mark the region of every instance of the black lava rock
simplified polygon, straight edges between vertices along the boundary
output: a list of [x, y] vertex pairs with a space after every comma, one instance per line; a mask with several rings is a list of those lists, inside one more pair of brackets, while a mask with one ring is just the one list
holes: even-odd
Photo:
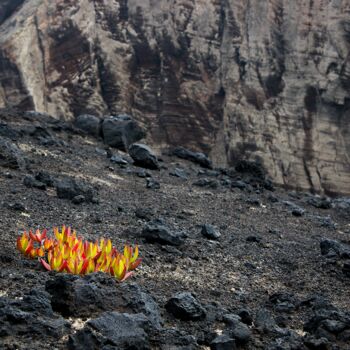
[[118, 155], [113, 155], [110, 159], [111, 162], [122, 166], [126, 166], [128, 163], [129, 162], [122, 157]]
[[202, 187], [206, 187], [210, 188], [215, 189], [219, 187], [219, 182], [216, 180], [204, 178], [201, 178], [193, 183], [193, 186]]
[[225, 334], [228, 334], [231, 338], [235, 339], [236, 343], [242, 345], [247, 343], [251, 340], [252, 336], [252, 334], [249, 328], [245, 323], [241, 322], [241, 320], [239, 316], [234, 314], [228, 314], [223, 316], [223, 321], [227, 324], [227, 328], [225, 330]]
[[26, 162], [22, 154], [22, 153], [17, 146], [9, 141], [4, 139], [5, 138], [0, 137], [0, 166], [9, 168], [14, 169], [20, 169], [18, 168], [24, 169], [26, 165]]
[[54, 177], [48, 173], [44, 171], [41, 171], [37, 173], [36, 172], [35, 179], [38, 181], [45, 184], [46, 186], [50, 187], [54, 187], [56, 181]]
[[152, 150], [147, 146], [143, 144], [132, 144], [129, 148], [129, 153], [130, 155], [134, 161], [135, 165], [145, 168], [153, 170], [155, 170], [159, 169], [159, 164], [156, 156]]
[[91, 135], [95, 137], [99, 137], [101, 134], [101, 127], [102, 121], [101, 119], [97, 117], [92, 115], [85, 114], [83, 115], [79, 115], [75, 120], [75, 126], [81, 130], [82, 130], [87, 134]]
[[177, 318], [183, 320], [197, 320], [205, 318], [206, 313], [204, 308], [202, 306], [192, 294], [187, 292], [181, 292], [183, 293], [178, 293], [169, 299], [165, 306], [166, 310]]
[[320, 243], [321, 254], [329, 257], [332, 256], [338, 256], [339, 258], [346, 259], [350, 259], [350, 246], [339, 242], [335, 240], [327, 239], [323, 239]]
[[145, 131], [138, 125], [136, 121], [132, 119], [129, 115], [118, 115], [109, 117], [103, 120], [102, 125], [102, 131], [104, 142], [108, 145], [119, 149], [125, 151], [127, 151], [130, 145], [140, 140], [145, 137]]
[[185, 180], [189, 177], [188, 176], [187, 172], [183, 169], [179, 168], [175, 168], [174, 170], [169, 172], [169, 175], [180, 178], [184, 180]]
[[135, 349], [146, 350], [150, 349], [148, 333], [151, 331], [151, 326], [146, 316], [142, 314], [132, 314], [113, 312], [105, 312], [98, 317], [87, 322], [84, 328], [80, 330], [70, 337], [68, 344], [68, 349], [75, 350], [113, 349]]
[[172, 154], [180, 158], [185, 159], [198, 164], [203, 167], [211, 169], [212, 167], [212, 163], [206, 155], [202, 153], [198, 152], [194, 152], [189, 150], [182, 147], [177, 147], [177, 148], [173, 150]]
[[95, 195], [95, 190], [89, 185], [81, 181], [76, 180], [72, 178], [65, 178], [56, 182], [56, 189], [58, 198], [71, 200], [75, 197], [80, 195], [84, 196], [86, 202], [93, 202]]
[[37, 180], [32, 176], [30, 175], [26, 175], [24, 178], [23, 183], [26, 187], [31, 188], [36, 188], [42, 190], [46, 190], [46, 184]]
[[151, 223], [144, 228], [142, 232], [142, 237], [144, 237], [147, 241], [152, 242], [158, 242], [156, 243], [178, 246], [184, 243], [184, 234], [181, 232], [172, 232], [169, 228], [162, 224], [155, 223]]
[[202, 235], [207, 238], [213, 240], [218, 240], [221, 236], [221, 234], [214, 226], [210, 225], [203, 225], [201, 231]]
[[234, 350], [236, 349], [236, 345], [235, 340], [224, 334], [225, 335], [220, 335], [214, 338], [214, 339], [210, 344], [210, 349], [213, 350]]
[[156, 180], [152, 178], [147, 178], [146, 188], [151, 189], [160, 189], [160, 183]]
[[72, 203], [77, 205], [81, 204], [85, 202], [85, 196], [83, 195], [77, 195], [79, 196], [75, 196], [72, 200]]

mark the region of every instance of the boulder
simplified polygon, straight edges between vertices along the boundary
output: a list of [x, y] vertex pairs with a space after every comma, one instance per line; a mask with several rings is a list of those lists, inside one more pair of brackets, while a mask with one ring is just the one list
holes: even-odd
[[194, 163], [196, 163], [205, 168], [211, 169], [212, 167], [212, 163], [206, 155], [202, 153], [198, 152], [194, 152], [182, 147], [178, 147], [173, 150], [172, 154], [180, 158], [188, 160]]
[[147, 146], [143, 144], [135, 144], [137, 143], [133, 144], [129, 147], [129, 153], [132, 158], [134, 161], [135, 165], [145, 168], [153, 170], [155, 170], [159, 169], [159, 165], [157, 157], [153, 151]]
[[124, 151], [128, 150], [129, 146], [145, 137], [145, 131], [128, 115], [119, 115], [115, 116], [111, 116], [103, 120], [102, 125], [102, 133], [104, 141], [107, 145], [111, 146]]
[[25, 168], [26, 163], [19, 148], [13, 143], [1, 137], [0, 138], [0, 166], [9, 168], [14, 169]]
[[95, 137], [99, 137], [101, 134], [101, 126], [102, 122], [101, 119], [97, 117], [92, 115], [85, 114], [83, 115], [79, 115], [75, 120], [75, 126], [81, 130], [85, 132], [85, 133]]

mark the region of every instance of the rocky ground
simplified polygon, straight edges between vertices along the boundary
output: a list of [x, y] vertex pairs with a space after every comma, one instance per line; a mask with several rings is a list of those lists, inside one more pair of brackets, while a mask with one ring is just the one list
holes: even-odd
[[[242, 162], [234, 169], [210, 169], [210, 161], [179, 149], [175, 154], [167, 152], [156, 159], [148, 154], [148, 163], [137, 162], [154, 170], [134, 165], [131, 156], [105, 145], [101, 139], [87, 135], [73, 126], [41, 114], [0, 110], [0, 220], [1, 226], [0, 277], [0, 349], [298, 349], [350, 349], [350, 199], [331, 199], [273, 188], [258, 165]], [[24, 258], [15, 248], [16, 237], [26, 228], [50, 228], [64, 224], [72, 226], [85, 238], [93, 240], [101, 236], [109, 238], [121, 249], [124, 243], [138, 243], [143, 262], [131, 279], [119, 284], [110, 276], [94, 274], [83, 277], [47, 272], [35, 261]]]

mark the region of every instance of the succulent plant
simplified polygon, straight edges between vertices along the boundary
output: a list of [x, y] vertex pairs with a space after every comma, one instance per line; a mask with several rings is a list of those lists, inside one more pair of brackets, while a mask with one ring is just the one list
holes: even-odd
[[139, 254], [138, 246], [133, 247], [126, 244], [122, 253], [118, 252], [112, 244], [110, 239], [101, 238], [100, 241], [92, 242], [77, 236], [76, 231], [64, 225], [60, 231], [56, 226], [53, 230], [54, 234], [53, 238], [48, 237], [46, 229], [41, 232], [38, 229], [34, 234], [32, 231], [24, 232], [22, 236], [17, 238], [17, 247], [19, 251], [29, 258], [38, 258], [45, 269], [51, 271], [63, 272], [72, 274], [83, 275], [99, 271], [110, 274], [119, 281], [123, 281], [130, 277], [135, 269], [140, 265], [141, 261]]

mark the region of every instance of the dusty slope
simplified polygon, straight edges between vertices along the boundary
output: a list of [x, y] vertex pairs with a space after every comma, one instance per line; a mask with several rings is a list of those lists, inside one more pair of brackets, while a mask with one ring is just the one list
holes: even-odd
[[[1, 266], [0, 293], [2, 297], [18, 300], [33, 289], [44, 290], [46, 281], [56, 276], [43, 271], [36, 262], [26, 261], [15, 249], [15, 237], [24, 229], [65, 224], [74, 226], [85, 238], [95, 239], [101, 235], [111, 238], [119, 248], [125, 242], [137, 242], [144, 258], [143, 264], [132, 280], [146, 289], [159, 305], [166, 327], [175, 326], [194, 336], [199, 345], [188, 346], [181, 349], [204, 348], [207, 344], [206, 335], [223, 326], [215, 321], [183, 322], [174, 319], [162, 306], [177, 291], [191, 291], [203, 305], [214, 302], [232, 313], [244, 307], [250, 310], [254, 320], [259, 309], [266, 307], [276, 317], [280, 325], [303, 335], [303, 324], [313, 313], [311, 306], [295, 306], [287, 313], [275, 310], [268, 298], [275, 293], [286, 292], [301, 302], [315, 294], [323, 296], [341, 310], [349, 311], [350, 279], [342, 273], [343, 260], [333, 259], [333, 263], [321, 256], [319, 244], [323, 237], [350, 242], [349, 211], [337, 209], [318, 209], [306, 203], [308, 196], [278, 190], [274, 193], [267, 191], [258, 193], [221, 186], [216, 189], [199, 188], [192, 185], [201, 169], [191, 163], [164, 155], [164, 169], [149, 172], [162, 184], [159, 190], [146, 189], [146, 180], [136, 175], [140, 169], [129, 164], [125, 169], [113, 164], [101, 153], [104, 146], [100, 141], [80, 135], [64, 123], [48, 121], [47, 117], [29, 115], [25, 118], [2, 111], [0, 127], [2, 140], [12, 138], [27, 158], [29, 170], [0, 168], [1, 213], [0, 218], [1, 251], [0, 256]], [[73, 176], [95, 186], [98, 191], [99, 204], [85, 203], [76, 206], [67, 200], [57, 198], [56, 191], [50, 187], [45, 191], [24, 186], [23, 179], [27, 173], [36, 173], [43, 170], [59, 179], [66, 175]], [[147, 221], [134, 216], [137, 208], [150, 210], [149, 216], [154, 219], [161, 219], [173, 230], [183, 230], [188, 236], [184, 245], [175, 248], [146, 242], [139, 236]], [[7, 349], [64, 349], [69, 335], [74, 333], [76, 324], [62, 336], [47, 338], [23, 331], [20, 335], [13, 336], [6, 333], [0, 320], [0, 347]], [[257, 331], [256, 326], [252, 326], [253, 336], [245, 349], [272, 349], [273, 339], [277, 337], [291, 343], [290, 338]], [[204, 224], [212, 224], [218, 227], [222, 235], [219, 241], [211, 241], [201, 235], [200, 226]], [[284, 199], [306, 208], [306, 212], [300, 217], [294, 216]], [[176, 167], [182, 167], [190, 174], [187, 180], [176, 178], [168, 174]], [[332, 336], [333, 349], [349, 349], [345, 344], [346, 334], [336, 339]], [[152, 343], [152, 348], [169, 349], [161, 346], [157, 337]], [[248, 236], [254, 236], [259, 242], [246, 241]], [[16, 203], [23, 205], [25, 209], [13, 207]], [[22, 322], [17, 320], [13, 325], [14, 329]], [[36, 133], [30, 128], [36, 124]]]

